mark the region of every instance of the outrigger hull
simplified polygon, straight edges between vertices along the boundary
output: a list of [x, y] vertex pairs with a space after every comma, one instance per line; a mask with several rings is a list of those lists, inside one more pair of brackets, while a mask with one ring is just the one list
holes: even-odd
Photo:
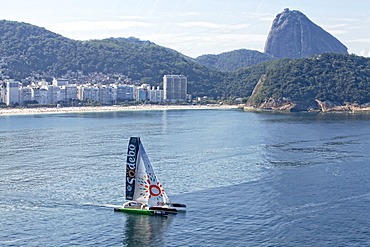
[[141, 209], [123, 208], [114, 208], [114, 211], [130, 213], [138, 214], [155, 215], [166, 215], [169, 213], [162, 211], [151, 210]]
[[174, 207], [177, 211], [178, 212], [186, 212], [186, 205], [184, 204], [176, 203], [172, 203], [172, 207]]
[[173, 208], [162, 207], [158, 206], [151, 206], [153, 207], [149, 207], [149, 210], [161, 211], [169, 213], [176, 214], [178, 212], [177, 209]]

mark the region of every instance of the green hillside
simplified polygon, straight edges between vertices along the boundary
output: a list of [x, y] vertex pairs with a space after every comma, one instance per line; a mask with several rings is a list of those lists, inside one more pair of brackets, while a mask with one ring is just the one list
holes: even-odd
[[209, 54], [203, 55], [196, 58], [196, 61], [210, 68], [219, 70], [224, 71], [233, 71], [237, 70], [241, 68], [249, 67], [260, 63], [278, 59], [267, 53], [262, 53], [254, 50], [240, 49], [235, 51], [225, 52], [217, 55]]
[[256, 94], [252, 97], [254, 104], [258, 105], [267, 100], [272, 99], [278, 101], [284, 98], [298, 102], [306, 102], [311, 105], [315, 100], [335, 102], [339, 104], [352, 103], [364, 104], [370, 102], [370, 58], [366, 58], [354, 55], [350, 55], [329, 53], [325, 53], [318, 57], [303, 59], [293, 60], [284, 66], [271, 70], [267, 73], [266, 78]]
[[258, 64], [247, 68], [243, 68], [236, 71], [232, 72], [225, 73], [225, 75], [220, 83], [216, 85], [216, 89], [219, 94], [224, 98], [240, 97], [242, 98], [251, 96], [253, 90], [261, 76], [271, 69], [280, 67], [288, 63], [291, 60], [284, 58]]
[[3, 70], [3, 74], [15, 79], [25, 78], [34, 72], [51, 74], [55, 76], [59, 76], [70, 70], [74, 71], [81, 70], [85, 73], [92, 72], [115, 73], [122, 73], [135, 80], [140, 80], [144, 83], [148, 83], [152, 85], [158, 85], [162, 80], [164, 74], [183, 74], [188, 77], [189, 88], [193, 93], [201, 95], [212, 92], [213, 85], [220, 82], [223, 74], [199, 64], [179, 53], [149, 42], [133, 42], [122, 39], [113, 39], [82, 41], [72, 40], [39, 27], [30, 24], [1, 20], [0, 25], [0, 57], [5, 58], [7, 64]]

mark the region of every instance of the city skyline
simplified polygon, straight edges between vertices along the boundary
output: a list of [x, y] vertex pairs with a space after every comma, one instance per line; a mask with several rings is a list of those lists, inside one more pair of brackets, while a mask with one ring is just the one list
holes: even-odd
[[232, 0], [226, 1], [216, 0], [188, 1], [175, 2], [167, 0], [134, 0], [120, 1], [84, 0], [72, 1], [40, 0], [30, 1], [14, 0], [2, 6], [0, 12], [3, 19], [28, 23], [42, 27], [72, 39], [80, 40], [99, 39], [114, 37], [134, 37], [144, 40], [149, 40], [159, 45], [173, 49], [191, 57], [195, 57], [205, 54], [215, 54], [240, 49], [247, 49], [263, 51], [266, 39], [274, 17], [286, 8], [300, 11], [316, 24], [337, 38], [348, 47], [349, 53], [370, 57], [370, 49], [368, 45], [370, 41], [370, 18], [368, 14], [370, 6], [366, 0], [358, 0], [355, 4], [348, 0], [322, 0], [319, 5], [315, 2], [286, 0], [282, 1], [265, 0], [261, 1], [250, 1]]
[[[163, 89], [146, 84], [136, 85], [123, 83], [119, 78], [114, 83], [104, 84], [98, 81], [96, 84], [86, 83], [70, 84], [70, 79], [56, 78], [50, 83], [45, 80], [37, 80], [23, 87], [22, 83], [13, 79], [6, 79], [0, 87], [0, 101], [7, 105], [16, 104], [23, 106], [30, 104], [57, 104], [61, 102], [71, 102], [75, 100], [85, 101], [89, 100], [93, 102], [99, 102], [105, 105], [110, 105], [118, 101], [130, 101], [134, 100], [139, 101], [148, 101], [156, 103], [161, 102], [170, 102], [183, 101], [189, 98], [187, 95], [187, 78], [182, 75], [165, 75], [163, 78]], [[168, 77], [174, 78], [168, 87], [167, 84]], [[171, 89], [171, 93], [166, 96], [163, 93]]]

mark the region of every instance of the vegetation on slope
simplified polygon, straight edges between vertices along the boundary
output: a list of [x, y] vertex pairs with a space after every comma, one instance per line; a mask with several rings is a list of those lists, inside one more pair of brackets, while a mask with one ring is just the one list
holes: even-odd
[[275, 68], [280, 67], [288, 63], [291, 60], [283, 58], [284, 59], [280, 59], [262, 63], [247, 68], [243, 68], [233, 72], [226, 73], [223, 79], [216, 87], [217, 92], [224, 98], [240, 97], [243, 98], [248, 97], [252, 94], [253, 90], [261, 76], [271, 69]]
[[311, 104], [315, 100], [336, 102], [340, 104], [349, 103], [353, 103], [364, 104], [370, 102], [370, 58], [366, 58], [354, 55], [339, 54], [331, 53], [325, 53], [320, 56], [304, 59], [292, 60], [284, 66], [270, 70], [267, 74], [265, 80], [259, 89], [257, 94], [253, 96], [256, 105], [270, 99], [281, 100], [284, 98], [294, 101], [305, 101]]
[[135, 80], [140, 80], [145, 83], [155, 86], [159, 85], [164, 74], [185, 74], [188, 78], [190, 92], [199, 95], [213, 94], [213, 85], [219, 83], [222, 77], [222, 73], [208, 68], [176, 52], [149, 42], [134, 42], [123, 39], [113, 39], [82, 41], [72, 40], [39, 27], [30, 24], [1, 20], [0, 25], [0, 57], [6, 60], [6, 65], [3, 69], [3, 74], [18, 80], [26, 77], [35, 72], [40, 73], [46, 72], [55, 76], [59, 76], [70, 70], [74, 71], [81, 70], [85, 72], [122, 73]]
[[262, 53], [257, 51], [244, 49], [234, 50], [235, 51], [225, 52], [217, 55], [209, 54], [200, 56], [196, 58], [196, 61], [210, 68], [223, 71], [233, 71], [237, 70], [241, 68], [249, 67], [260, 63], [278, 59], [267, 53]]

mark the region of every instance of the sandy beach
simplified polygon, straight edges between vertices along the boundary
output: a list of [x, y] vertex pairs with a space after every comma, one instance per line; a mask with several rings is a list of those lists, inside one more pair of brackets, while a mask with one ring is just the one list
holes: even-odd
[[50, 114], [73, 113], [78, 113], [99, 112], [122, 111], [132, 111], [155, 110], [170, 110], [193, 109], [236, 109], [240, 106], [236, 105], [216, 105], [210, 105], [147, 105], [125, 106], [107, 106], [85, 107], [72, 107], [44, 108], [18, 108], [4, 109], [0, 109], [0, 116], [5, 115], [21, 115], [44, 114]]

